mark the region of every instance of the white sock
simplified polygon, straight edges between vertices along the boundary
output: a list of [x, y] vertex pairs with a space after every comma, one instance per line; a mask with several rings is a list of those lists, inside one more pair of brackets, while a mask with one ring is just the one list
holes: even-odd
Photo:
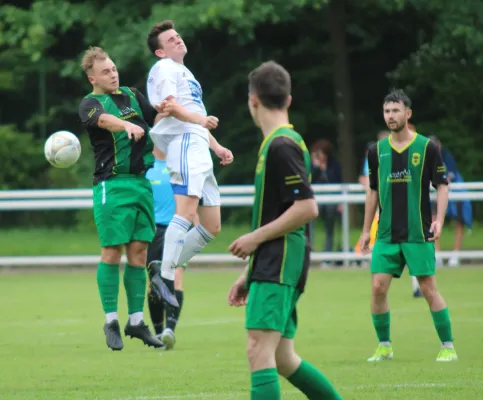
[[140, 323], [143, 319], [143, 312], [136, 312], [134, 313], [129, 315], [129, 321], [130, 325], [139, 325]]
[[214, 239], [214, 236], [207, 231], [202, 225], [198, 225], [192, 229], [186, 234], [185, 238], [185, 242], [178, 260], [178, 266], [181, 266], [187, 262], [193, 257], [201, 251], [210, 241]]
[[380, 342], [379, 344], [383, 346], [390, 347], [391, 347], [391, 342]]
[[419, 283], [416, 277], [412, 276], [411, 279], [412, 284], [412, 288], [413, 292], [417, 291], [420, 287], [419, 288]]
[[115, 320], [118, 320], [118, 316], [117, 312], [109, 312], [111, 313], [106, 313], [106, 323], [108, 323], [108, 324]]
[[174, 281], [175, 271], [175, 266], [178, 265], [178, 261], [184, 244], [186, 234], [191, 226], [191, 222], [184, 218], [178, 215], [175, 215], [169, 224], [165, 234], [164, 242], [163, 257], [161, 269], [161, 276], [166, 279]]
[[454, 347], [453, 342], [443, 342], [441, 348], [445, 348], [454, 349]]

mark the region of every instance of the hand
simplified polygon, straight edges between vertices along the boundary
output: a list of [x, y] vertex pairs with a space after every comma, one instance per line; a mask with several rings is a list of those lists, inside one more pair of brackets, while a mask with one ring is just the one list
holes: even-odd
[[168, 116], [173, 109], [176, 102], [174, 96], [168, 96], [164, 101], [159, 104], [155, 105], [154, 104], [154, 108], [158, 111], [158, 113]]
[[215, 149], [215, 153], [221, 160], [220, 164], [223, 165], [228, 165], [232, 163], [234, 159], [234, 157], [232, 153], [229, 149], [222, 147], [224, 146], [220, 146]]
[[256, 239], [252, 232], [242, 236], [237, 239], [229, 246], [228, 250], [235, 256], [244, 260], [252, 254], [256, 249], [259, 245], [259, 243]]
[[360, 248], [362, 253], [364, 254], [368, 254], [370, 251], [370, 246], [369, 248], [370, 240], [370, 232], [363, 232], [360, 239]]
[[427, 240], [431, 241], [434, 241], [438, 239], [439, 239], [440, 236], [442, 231], [442, 225], [438, 220], [434, 220], [436, 221], [433, 221], [430, 228], [430, 232], [433, 233], [433, 236]]
[[313, 152], [312, 154], [311, 152], [311, 160], [313, 165], [317, 167], [320, 167], [320, 161], [318, 157], [317, 153]]
[[140, 140], [143, 137], [144, 133], [144, 129], [139, 126], [132, 123], [126, 121], [124, 127], [129, 139], [135, 138], [133, 139], [136, 141]]
[[337, 212], [341, 214], [343, 213], [343, 204], [339, 204], [337, 207]]
[[246, 305], [247, 303], [248, 290], [245, 287], [246, 278], [245, 275], [240, 276], [231, 288], [229, 292], [228, 299], [228, 304], [231, 306], [235, 306], [237, 307]]
[[204, 117], [200, 124], [200, 125], [209, 130], [214, 129], [216, 129], [218, 126], [219, 119], [217, 117], [213, 116], [206, 116], [208, 117]]

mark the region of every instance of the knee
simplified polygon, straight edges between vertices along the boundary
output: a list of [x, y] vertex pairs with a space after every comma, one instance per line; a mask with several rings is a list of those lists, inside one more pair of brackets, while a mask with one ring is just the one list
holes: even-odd
[[147, 256], [147, 245], [143, 243], [132, 243], [128, 245], [126, 253], [129, 264], [135, 266], [143, 266], [146, 264]]
[[387, 293], [388, 286], [385, 283], [385, 282], [378, 280], [374, 280], [372, 284], [372, 292], [373, 296], [377, 296], [377, 297], [381, 296], [385, 296]]
[[120, 246], [111, 246], [107, 247], [103, 247], [101, 251], [101, 262], [109, 264], [120, 264], [121, 260], [122, 252], [122, 247]]
[[274, 351], [270, 351], [270, 346], [264, 346], [260, 338], [255, 335], [250, 335], [250, 333], [248, 337], [247, 350], [247, 355], [248, 361], [252, 370], [256, 370], [266, 368], [270, 365], [275, 364], [275, 358]]
[[210, 223], [209, 226], [204, 226], [208, 231], [210, 234], [216, 237], [221, 231], [221, 224], [220, 222], [216, 222], [214, 223]]
[[430, 280], [423, 279], [418, 283], [420, 283], [420, 287], [421, 291], [426, 299], [431, 303], [431, 302], [438, 294], [438, 290], [435, 284]]

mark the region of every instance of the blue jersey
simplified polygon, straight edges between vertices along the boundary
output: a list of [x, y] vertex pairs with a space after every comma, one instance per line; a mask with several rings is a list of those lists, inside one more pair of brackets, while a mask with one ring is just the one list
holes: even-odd
[[175, 202], [170, 180], [170, 176], [168, 168], [166, 166], [166, 162], [155, 159], [155, 162], [153, 168], [149, 169], [146, 174], [146, 178], [150, 180], [153, 192], [156, 224], [164, 225], [168, 225], [172, 218], [175, 212]]

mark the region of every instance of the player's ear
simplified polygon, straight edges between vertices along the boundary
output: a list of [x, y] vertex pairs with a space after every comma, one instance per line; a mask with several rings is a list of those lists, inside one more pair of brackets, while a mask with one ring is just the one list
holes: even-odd
[[408, 121], [410, 119], [412, 115], [412, 111], [411, 109], [407, 109], [407, 117]]
[[92, 76], [88, 76], [89, 83], [90, 82], [93, 86], [95, 83], [95, 78]]
[[287, 96], [286, 104], [286, 108], [289, 108], [291, 106], [292, 100], [292, 96], [290, 95]]
[[249, 96], [249, 102], [252, 108], [258, 108], [260, 103], [260, 101], [258, 97], [254, 94], [250, 93]]
[[155, 55], [160, 58], [165, 58], [166, 56], [166, 55], [163, 49], [158, 49], [155, 51]]

